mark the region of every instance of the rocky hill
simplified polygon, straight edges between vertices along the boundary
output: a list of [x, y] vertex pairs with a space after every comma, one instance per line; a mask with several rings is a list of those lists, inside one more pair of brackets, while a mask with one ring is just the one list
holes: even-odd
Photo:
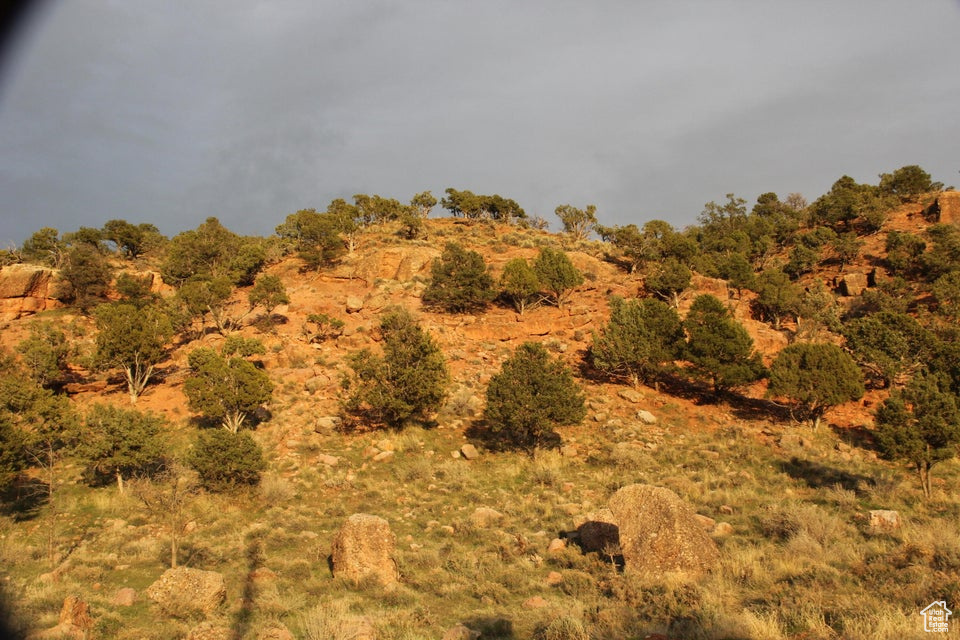
[[[891, 391], [879, 387], [826, 415], [831, 428], [814, 433], [766, 397], [766, 380], [740, 390], [738, 400], [718, 400], [697, 385], [635, 388], [593, 375], [583, 360], [596, 332], [608, 322], [610, 295], [634, 298], [644, 291], [644, 276], [617, 265], [610, 244], [502, 224], [433, 218], [419, 240], [402, 239], [390, 224], [367, 230], [354, 250], [330, 267], [307, 271], [298, 257], [283, 257], [265, 269], [281, 279], [290, 301], [264, 314], [247, 312], [247, 287], [234, 290], [227, 313], [242, 319], [235, 334], [261, 340], [267, 352], [258, 358], [276, 389], [252, 436], [264, 449], [268, 467], [256, 493], [193, 496], [176, 526], [149, 510], [149, 500], [116, 494], [114, 486], [87, 489], [78, 465], [66, 463], [63, 492], [54, 504], [31, 514], [3, 516], [0, 556], [30, 628], [105, 637], [276, 638], [545, 638], [632, 637], [779, 638], [822, 637], [907, 637], [914, 603], [932, 599], [959, 569], [955, 496], [960, 473], [952, 461], [936, 480], [936, 502], [920, 506], [901, 467], [880, 460], [869, 442], [875, 408]], [[433, 425], [403, 431], [337, 430], [348, 356], [382, 342], [377, 320], [393, 305], [408, 308], [438, 342], [452, 374], [451, 390]], [[534, 455], [491, 452], [474, 436], [490, 377], [526, 340], [539, 342], [576, 372], [587, 399], [587, 420], [562, 430], [563, 448]], [[562, 309], [544, 304], [520, 314], [496, 302], [477, 314], [444, 314], [421, 304], [433, 261], [451, 241], [482, 254], [495, 279], [512, 258], [534, 259], [542, 247], [563, 248], [585, 279]], [[69, 335], [72, 352], [66, 396], [81, 411], [102, 403], [129, 408], [127, 389], [117, 374], [88, 367], [97, 331], [91, 318], [63, 303], [56, 270], [17, 264], [0, 268], [0, 344], [11, 352], [38, 320], [52, 320]], [[798, 280], [808, 291], [823, 283], [844, 309], [893, 279], [886, 269], [886, 235], [892, 231], [921, 232], [958, 214], [958, 194], [945, 192], [932, 205], [906, 204], [889, 214], [881, 231], [865, 236], [858, 258], [840, 268], [826, 260]], [[136, 408], [166, 417], [170, 449], [186, 450], [198, 427], [184, 394], [188, 354], [200, 346], [220, 347], [225, 337], [208, 326], [201, 336], [177, 336]], [[682, 316], [701, 292], [717, 296], [747, 330], [767, 365], [791, 342], [810, 338], [801, 322], [788, 321], [778, 330], [757, 317], [754, 292], [735, 294], [725, 281], [696, 274], [679, 301]], [[338, 338], [311, 344], [305, 330], [310, 314], [325, 314], [345, 323]], [[173, 295], [159, 276], [159, 265], [146, 260], [135, 266], [155, 294]], [[166, 569], [173, 532], [183, 537], [183, 563], [204, 571]], [[687, 577], [670, 574], [672, 562], [697, 568]], [[660, 542], [644, 543], [650, 523], [658, 523]], [[56, 609], [70, 593], [69, 611], [57, 620]], [[646, 558], [657, 574], [630, 568]], [[816, 340], [842, 342], [838, 335], [824, 331]], [[624, 495], [656, 496], [626, 505]], [[350, 548], [371, 554], [352, 563]], [[771, 262], [788, 260], [784, 249]]]

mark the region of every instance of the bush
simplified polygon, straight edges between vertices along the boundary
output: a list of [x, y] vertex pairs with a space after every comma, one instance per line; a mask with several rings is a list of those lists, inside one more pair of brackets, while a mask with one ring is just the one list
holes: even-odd
[[553, 429], [558, 426], [579, 424], [585, 416], [584, 396], [567, 367], [549, 355], [542, 345], [529, 342], [522, 344], [509, 359], [505, 361], [500, 372], [492, 377], [488, 386], [484, 421], [492, 440], [504, 447], [532, 450], [542, 446], [555, 445], [560, 439]]
[[261, 448], [248, 432], [233, 433], [222, 429], [201, 430], [188, 459], [190, 466], [197, 471], [202, 486], [211, 491], [220, 492], [243, 486], [253, 486], [259, 483], [261, 473], [266, 467]]
[[423, 294], [422, 299], [425, 304], [452, 313], [458, 313], [481, 310], [487, 306], [496, 295], [492, 279], [482, 256], [474, 251], [468, 251], [454, 243], [448, 243], [441, 257], [432, 263], [431, 280]]
[[379, 356], [365, 349], [352, 355], [348, 361], [354, 373], [343, 380], [343, 387], [350, 393], [343, 405], [344, 412], [356, 418], [364, 417], [393, 428], [401, 428], [411, 421], [426, 419], [429, 414], [439, 408], [445, 398], [450, 379], [442, 352], [430, 335], [425, 332], [404, 308], [387, 312], [380, 320], [384, 340], [383, 355]]

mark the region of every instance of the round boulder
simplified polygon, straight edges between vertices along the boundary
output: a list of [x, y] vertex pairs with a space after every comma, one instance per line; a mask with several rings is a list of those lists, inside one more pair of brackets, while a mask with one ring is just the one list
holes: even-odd
[[210, 614], [226, 600], [226, 589], [224, 577], [220, 573], [185, 567], [167, 569], [159, 579], [147, 588], [146, 595], [160, 606], [166, 613], [176, 616], [183, 616], [195, 613]]
[[620, 544], [626, 571], [657, 575], [672, 572], [698, 573], [710, 570], [717, 562], [719, 558], [717, 547], [695, 516], [693, 509], [669, 489], [648, 485], [637, 484], [624, 487], [617, 491], [608, 503], [618, 527]]

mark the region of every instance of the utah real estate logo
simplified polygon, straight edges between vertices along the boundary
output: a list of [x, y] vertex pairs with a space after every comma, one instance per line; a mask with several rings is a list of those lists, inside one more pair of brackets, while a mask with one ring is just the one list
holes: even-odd
[[935, 601], [920, 611], [920, 613], [924, 618], [924, 632], [947, 633], [949, 629], [949, 618], [952, 613], [946, 606], [946, 601], [942, 600], [940, 601]]

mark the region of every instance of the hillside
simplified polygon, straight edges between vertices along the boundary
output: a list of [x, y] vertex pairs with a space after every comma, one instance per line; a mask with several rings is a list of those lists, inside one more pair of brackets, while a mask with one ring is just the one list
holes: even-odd
[[[119, 494], [115, 485], [87, 488], [80, 460], [65, 459], [54, 500], [7, 512], [0, 525], [0, 554], [8, 594], [20, 618], [34, 631], [56, 627], [61, 603], [72, 594], [89, 604], [91, 638], [450, 638], [459, 623], [487, 638], [894, 638], [919, 636], [918, 610], [935, 600], [960, 601], [960, 466], [954, 458], [936, 467], [932, 500], [922, 501], [909, 467], [880, 459], [873, 441], [874, 413], [892, 389], [872, 384], [862, 399], [832, 408], [819, 431], [792, 418], [782, 399], [769, 399], [765, 379], [716, 397], [703, 382], [687, 379], [684, 361], [661, 385], [632, 387], [591, 371], [585, 355], [610, 318], [609, 298], [643, 296], [649, 272], [624, 270], [611, 244], [506, 224], [429, 218], [419, 239], [404, 239], [398, 223], [375, 224], [362, 233], [354, 250], [321, 269], [307, 269], [296, 255], [277, 256], [262, 272], [280, 278], [290, 302], [248, 314], [249, 285], [235, 288], [225, 309], [241, 322], [233, 334], [258, 339], [267, 351], [256, 359], [276, 388], [252, 433], [268, 465], [258, 486], [238, 493], [199, 493], [189, 498], [182, 534], [181, 563], [223, 575], [227, 600], [204, 614], [164, 611], [144, 594], [169, 565], [170, 524], [133, 492]], [[350, 356], [363, 348], [381, 349], [380, 316], [393, 306], [408, 308], [441, 348], [452, 378], [446, 401], [429, 423], [394, 432], [370, 424], [349, 433], [337, 428]], [[610, 495], [633, 482], [669, 488], [694, 510], [720, 552], [717, 566], [704, 576], [646, 575], [625, 571], [618, 549], [586, 549], [573, 543], [585, 522], [602, 522]], [[581, 424], [558, 428], [564, 446], [534, 454], [492, 450], [480, 435], [487, 383], [522, 343], [538, 341], [572, 370], [586, 397], [587, 417]], [[543, 247], [562, 248], [585, 279], [565, 306], [540, 305], [521, 314], [499, 302], [473, 314], [442, 313], [421, 303], [433, 263], [448, 241], [480, 253], [496, 280], [512, 258], [535, 259]], [[126, 385], [116, 371], [97, 371], [90, 365], [97, 333], [94, 320], [60, 298], [57, 270], [18, 264], [0, 269], [1, 345], [12, 353], [38, 321], [51, 321], [68, 335], [72, 356], [63, 393], [81, 414], [98, 404], [131, 407]], [[859, 255], [840, 268], [826, 256], [795, 282], [808, 293], [824, 283], [840, 311], [852, 309], [893, 281], [887, 250], [890, 231], [921, 235], [937, 222], [956, 223], [960, 193], [943, 192], [935, 203], [905, 203], [889, 213], [879, 231], [862, 234]], [[164, 417], [169, 450], [186, 452], [203, 426], [184, 395], [189, 353], [202, 346], [219, 349], [226, 339], [208, 321], [201, 336], [178, 333], [135, 409]], [[807, 341], [844, 344], [840, 334], [795, 312], [777, 330], [757, 313], [757, 293], [746, 288], [737, 296], [726, 280], [695, 273], [679, 298], [682, 317], [700, 293], [717, 296], [746, 330], [767, 367], [788, 344]], [[328, 561], [336, 532], [354, 512], [384, 517], [396, 537], [396, 585], [333, 577]], [[312, 313], [343, 320], [342, 336], [310, 344], [304, 329]], [[155, 293], [170, 300], [176, 291], [159, 277], [162, 264], [148, 256], [133, 264]], [[905, 295], [914, 316], [928, 314], [929, 285], [917, 285]], [[879, 525], [873, 512], [897, 510], [896, 526]], [[767, 258], [774, 265], [790, 260], [789, 245]], [[136, 590], [132, 605], [119, 601], [120, 589]], [[131, 262], [113, 256], [114, 267], [131, 271]], [[35, 483], [43, 479], [43, 467], [26, 473]]]

